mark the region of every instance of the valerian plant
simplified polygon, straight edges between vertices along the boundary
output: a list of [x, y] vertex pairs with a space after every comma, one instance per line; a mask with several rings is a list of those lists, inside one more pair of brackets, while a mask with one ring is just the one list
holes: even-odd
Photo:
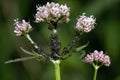
[[[69, 43], [69, 44], [63, 47], [61, 45], [62, 42], [59, 39], [58, 34], [57, 36], [58, 30], [60, 28], [59, 24], [63, 23], [67, 23], [71, 20], [69, 19], [70, 13], [70, 7], [69, 7], [65, 4], [66, 5], [61, 5], [57, 3], [51, 2], [52, 3], [47, 2], [47, 4], [42, 6], [37, 6], [37, 11], [35, 15], [35, 22], [37, 23], [44, 22], [48, 24], [48, 28], [51, 32], [50, 36], [49, 37], [49, 44], [51, 52], [46, 51], [46, 49], [39, 46], [35, 43], [31, 37], [30, 38], [29, 32], [32, 31], [32, 27], [30, 23], [31, 22], [26, 22], [25, 20], [19, 21], [19, 19], [15, 19], [14, 21], [16, 22], [14, 24], [15, 28], [14, 32], [16, 36], [23, 36], [27, 38], [25, 39], [28, 39], [30, 43], [34, 46], [34, 50], [28, 51], [24, 49], [21, 46], [21, 50], [25, 53], [31, 56], [28, 57], [20, 58], [12, 60], [7, 61], [4, 63], [9, 63], [21, 61], [38, 58], [45, 60], [48, 60], [52, 62], [55, 66], [55, 76], [56, 80], [61, 80], [60, 71], [60, 63], [64, 60], [68, 58], [72, 55], [73, 51], [80, 51], [88, 45], [89, 44], [82, 45], [84, 46], [76, 47], [82, 35], [91, 31], [94, 29], [96, 22], [96, 20], [92, 14], [90, 17], [87, 17], [84, 12], [79, 18], [78, 16], [76, 24], [74, 27], [75, 32], [76, 30], [74, 37]], [[93, 65], [95, 69], [95, 75], [93, 80], [96, 80], [97, 71], [99, 67], [103, 65], [108, 66], [110, 65], [110, 57], [106, 55], [105, 56], [101, 50], [101, 52], [95, 51], [94, 52], [89, 55], [89, 54], [85, 57], [84, 61]]]

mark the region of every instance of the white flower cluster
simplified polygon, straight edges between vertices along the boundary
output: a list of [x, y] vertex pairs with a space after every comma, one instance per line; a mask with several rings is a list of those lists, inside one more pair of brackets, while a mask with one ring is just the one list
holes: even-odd
[[14, 34], [15, 32], [16, 36], [20, 36], [25, 34], [29, 32], [32, 28], [32, 27], [29, 23], [24, 20], [21, 21], [23, 22], [18, 21], [18, 19], [15, 19], [17, 20], [13, 20], [16, 22], [14, 24], [15, 26]]
[[82, 16], [80, 16], [77, 20], [77, 22], [75, 28], [79, 30], [80, 31], [86, 32], [87, 33], [91, 31], [94, 27], [96, 19], [95, 20], [93, 16], [88, 17], [84, 15], [86, 14], [84, 13], [83, 12]]
[[107, 55], [103, 54], [103, 51], [100, 51], [100, 52], [96, 50], [92, 53], [90, 54], [89, 54], [84, 58], [85, 62], [91, 63], [96, 62], [100, 62], [104, 64], [106, 66], [110, 66], [111, 62], [110, 61], [110, 57]]
[[47, 4], [42, 6], [38, 6], [37, 8], [37, 12], [35, 16], [36, 22], [46, 21], [46, 20], [50, 21], [51, 20], [56, 21], [62, 19], [66, 22], [69, 22], [70, 8], [67, 7], [65, 3], [65, 5], [61, 5], [57, 3], [51, 2], [52, 3], [47, 2]]

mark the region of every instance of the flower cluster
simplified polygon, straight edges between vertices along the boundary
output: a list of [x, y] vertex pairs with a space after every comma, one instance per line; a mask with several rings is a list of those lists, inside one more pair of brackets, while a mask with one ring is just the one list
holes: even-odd
[[63, 22], [69, 22], [70, 8], [67, 7], [65, 3], [65, 5], [61, 5], [57, 3], [51, 2], [52, 3], [47, 2], [47, 4], [42, 6], [38, 6], [37, 8], [37, 12], [35, 16], [36, 22], [47, 21], [45, 20], [50, 21], [58, 21], [62, 19], [63, 20], [65, 21]]
[[91, 54], [87, 54], [87, 55], [84, 59], [85, 62], [89, 63], [98, 62], [96, 63], [100, 62], [104, 65], [106, 66], [110, 66], [111, 62], [110, 61], [110, 57], [107, 55], [103, 54], [103, 51], [100, 51], [100, 52], [96, 50], [92, 53]]
[[25, 34], [29, 33], [29, 32], [32, 28], [32, 27], [29, 23], [24, 20], [21, 21], [23, 22], [18, 21], [18, 19], [15, 19], [17, 20], [13, 20], [15, 21], [14, 26], [15, 24], [15, 28], [14, 32], [16, 35], [17, 36], [21, 36]]
[[84, 13], [83, 12], [82, 16], [80, 16], [77, 20], [77, 22], [75, 28], [79, 30], [80, 31], [88, 33], [89, 32], [94, 28], [95, 23], [96, 19], [95, 20], [93, 16], [88, 17], [84, 15], [86, 14]]

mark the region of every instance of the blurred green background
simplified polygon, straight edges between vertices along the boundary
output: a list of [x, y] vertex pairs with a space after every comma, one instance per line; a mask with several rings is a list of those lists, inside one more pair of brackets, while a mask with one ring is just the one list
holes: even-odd
[[[94, 15], [96, 18], [97, 22], [96, 27], [93, 31], [89, 33], [84, 35], [81, 40], [80, 45], [84, 44], [89, 41], [89, 46], [85, 49], [89, 52], [91, 52], [96, 49], [105, 51], [111, 58], [112, 63], [110, 67], [109, 68], [103, 67], [102, 66], [98, 72], [98, 79], [96, 80], [120, 80], [120, 0], [0, 0], [0, 80], [55, 80], [54, 75], [54, 65], [50, 62], [37, 62], [36, 60], [32, 60], [21, 62], [9, 64], [4, 64], [4, 62], [10, 59], [13, 59], [26, 56], [20, 49], [21, 46], [26, 49], [28, 50], [32, 49], [32, 47], [30, 43], [23, 37], [16, 37], [13, 32], [14, 28], [13, 24], [14, 22], [13, 20], [17, 18], [22, 19], [24, 19], [30, 22], [34, 28], [34, 29], [30, 34], [33, 39], [41, 46], [45, 48], [50, 48], [47, 46], [49, 42], [49, 32], [47, 29], [47, 25], [44, 23], [34, 23], [34, 16], [36, 12], [36, 5], [41, 4], [39, 5], [43, 5], [45, 4], [49, 1], [50, 2], [52, 1], [57, 2], [61, 4], [67, 4], [71, 9], [71, 14], [70, 18], [71, 20], [68, 24], [60, 25], [62, 26], [59, 31], [59, 36], [62, 42], [62, 45], [65, 46], [71, 40], [74, 33], [74, 27], [76, 23], [76, 18], [84, 12], [88, 15]], [[73, 56], [66, 60], [62, 62], [61, 67], [61, 72], [62, 80], [92, 80], [93, 74], [93, 68], [91, 65], [84, 63], [80, 60], [80, 54], [76, 52]]]

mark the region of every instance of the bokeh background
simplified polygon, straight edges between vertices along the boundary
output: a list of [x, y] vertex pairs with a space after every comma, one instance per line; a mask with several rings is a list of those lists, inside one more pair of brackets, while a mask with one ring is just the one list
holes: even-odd
[[[61, 4], [67, 4], [71, 9], [70, 23], [61, 25], [62, 26], [59, 31], [59, 36], [62, 42], [62, 45], [65, 46], [72, 38], [74, 34], [74, 27], [76, 22], [76, 18], [84, 12], [89, 16], [89, 15], [93, 15], [95, 16], [97, 21], [96, 23], [96, 27], [93, 31], [89, 33], [84, 35], [81, 39], [79, 45], [82, 45], [89, 41], [88, 47], [84, 49], [88, 51], [86, 52], [91, 52], [96, 49], [105, 51], [111, 58], [111, 62], [112, 62], [111, 66], [107, 68], [102, 66], [98, 72], [98, 79], [96, 80], [120, 80], [120, 0], [0, 0], [0, 80], [55, 80], [54, 75], [54, 65], [50, 62], [37, 62], [36, 60], [32, 60], [21, 62], [8, 64], [4, 64], [4, 62], [10, 59], [13, 59], [27, 56], [29, 55], [24, 54], [20, 49], [21, 46], [26, 49], [28, 50], [32, 49], [32, 47], [30, 43], [23, 37], [16, 37], [13, 32], [14, 28], [13, 24], [15, 24], [13, 20], [17, 18], [22, 19], [24, 19], [30, 22], [34, 28], [34, 29], [30, 34], [34, 41], [38, 43], [38, 45], [39, 45], [45, 48], [50, 48], [48, 47], [49, 41], [49, 33], [50, 33], [47, 29], [47, 25], [44, 23], [40, 23], [38, 24], [34, 22], [34, 16], [36, 12], [36, 5], [43, 5], [47, 3], [52, 1], [57, 2]], [[80, 53], [75, 53], [68, 59], [62, 62], [61, 67], [61, 72], [62, 80], [92, 80], [93, 74], [93, 68], [91, 65], [84, 63], [80, 60]]]

